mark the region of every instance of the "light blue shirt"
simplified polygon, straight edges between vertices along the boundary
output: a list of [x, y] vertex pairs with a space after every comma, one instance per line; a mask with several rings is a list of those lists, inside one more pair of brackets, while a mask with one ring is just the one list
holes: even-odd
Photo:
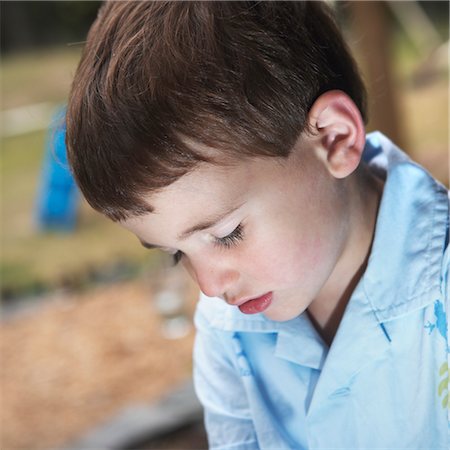
[[219, 299], [202, 297], [199, 303], [195, 320], [198, 332], [194, 352], [194, 380], [198, 396], [203, 405], [210, 449], [256, 449], [450, 449], [449, 350], [449, 268], [448, 229], [449, 207], [447, 190], [380, 133], [368, 134], [364, 158], [374, 170], [384, 175], [386, 181], [377, 220], [375, 237], [367, 268], [351, 298], [330, 349], [321, 339], [305, 313], [287, 322], [273, 322], [260, 314], [248, 316]]

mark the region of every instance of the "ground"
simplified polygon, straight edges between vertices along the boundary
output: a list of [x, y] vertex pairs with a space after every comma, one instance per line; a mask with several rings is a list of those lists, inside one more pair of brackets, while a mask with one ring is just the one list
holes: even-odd
[[[154, 401], [191, 375], [191, 350], [193, 342], [193, 332], [182, 338], [170, 340], [160, 335], [161, 321], [152, 304], [148, 282], [144, 278], [95, 289], [86, 293], [57, 295], [45, 302], [38, 310], [4, 321], [0, 330], [2, 405], [0, 410], [2, 437], [1, 448], [7, 450], [60, 448], [130, 404]], [[188, 315], [192, 314], [193, 301], [187, 307]]]

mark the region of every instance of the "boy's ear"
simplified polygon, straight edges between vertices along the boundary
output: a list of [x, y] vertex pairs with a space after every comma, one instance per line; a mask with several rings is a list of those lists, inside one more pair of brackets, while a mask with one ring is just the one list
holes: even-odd
[[308, 115], [309, 124], [313, 134], [319, 138], [320, 144], [316, 150], [318, 156], [325, 164], [330, 173], [337, 178], [344, 178], [351, 174], [358, 166], [361, 158], [365, 143], [365, 130], [363, 121], [358, 108], [348, 95], [341, 91], [333, 90], [322, 94], [314, 103]]

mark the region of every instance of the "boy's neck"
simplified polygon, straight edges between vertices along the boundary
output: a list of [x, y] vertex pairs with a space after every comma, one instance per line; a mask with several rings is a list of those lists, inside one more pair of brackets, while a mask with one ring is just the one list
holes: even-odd
[[318, 297], [309, 305], [308, 312], [310, 319], [325, 342], [330, 346], [336, 333], [349, 300], [355, 288], [365, 271], [372, 245], [379, 206], [383, 189], [383, 181], [373, 175], [366, 166], [362, 165], [354, 175], [349, 191], [352, 219], [347, 244], [337, 265]]

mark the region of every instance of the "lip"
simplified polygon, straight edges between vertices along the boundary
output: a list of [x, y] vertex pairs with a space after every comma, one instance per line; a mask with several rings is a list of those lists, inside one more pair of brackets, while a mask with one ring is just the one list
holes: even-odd
[[242, 313], [246, 314], [253, 314], [260, 313], [266, 310], [270, 305], [272, 301], [273, 295], [272, 291], [267, 293], [255, 298], [241, 300], [233, 304], [239, 308]]
[[269, 294], [271, 294], [271, 292], [269, 292], [257, 297], [248, 297], [236, 298], [228, 300], [227, 299], [227, 303], [233, 306], [237, 306], [238, 307], [242, 305], [247, 302], [254, 300], [257, 300]]

